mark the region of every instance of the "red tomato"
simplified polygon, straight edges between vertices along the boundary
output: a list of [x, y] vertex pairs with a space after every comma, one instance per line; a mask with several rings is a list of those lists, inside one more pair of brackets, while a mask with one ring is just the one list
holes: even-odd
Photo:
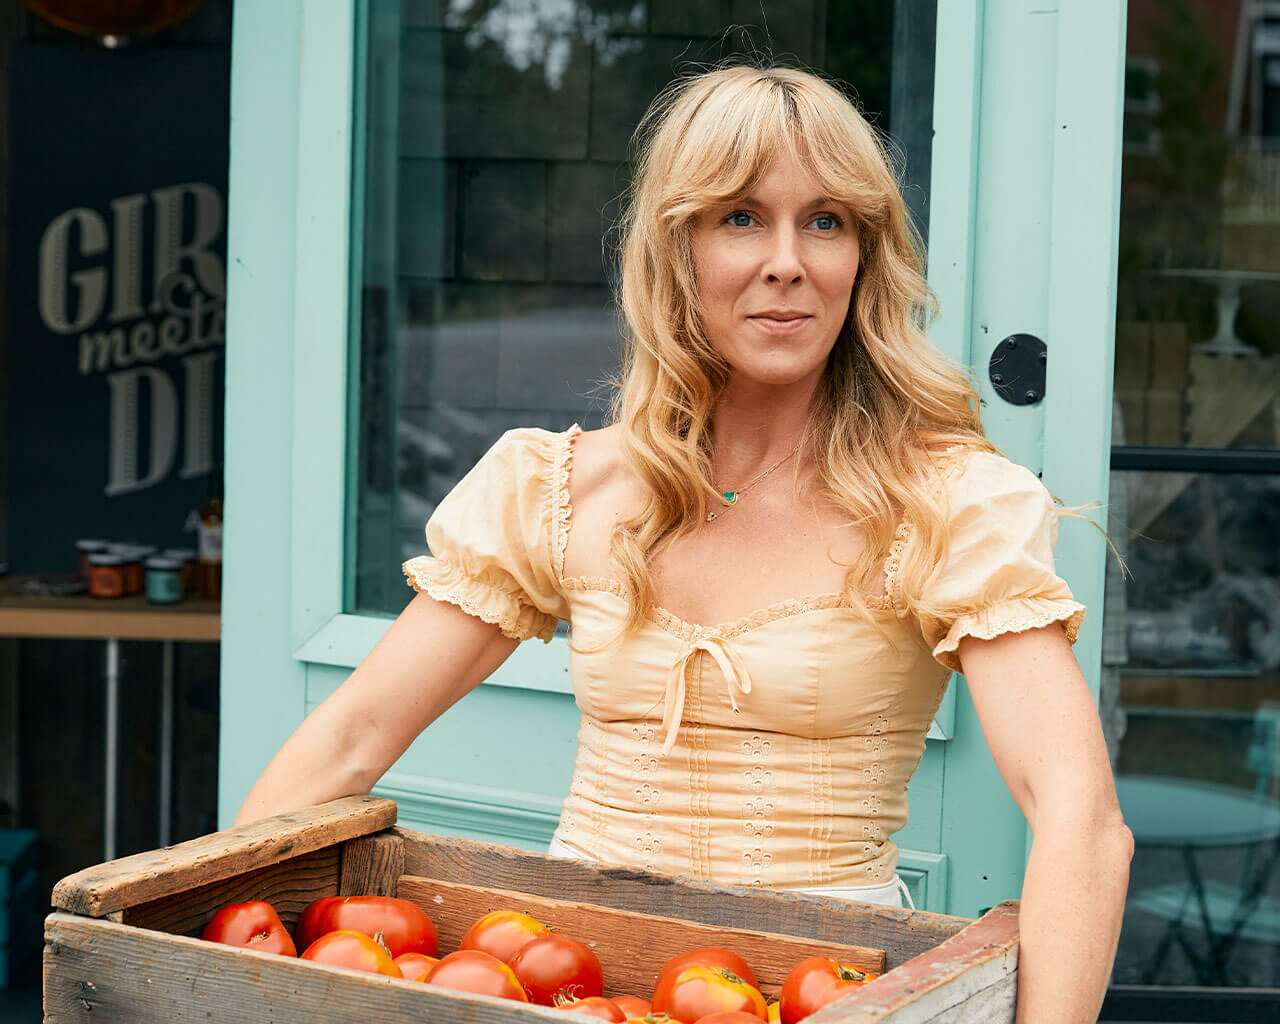
[[602, 996], [591, 996], [574, 1001], [567, 1001], [557, 1004], [558, 1009], [592, 1016], [608, 1021], [612, 1024], [623, 1024], [627, 1016], [613, 1001]]
[[759, 1020], [754, 1014], [740, 1011], [721, 1011], [706, 1015], [698, 1020], [695, 1024], [758, 1024]]
[[690, 965], [701, 965], [726, 968], [753, 987], [759, 989], [759, 983], [752, 969], [741, 957], [729, 950], [721, 947], [702, 947], [678, 955], [670, 960], [661, 968], [655, 981], [655, 988], [662, 982], [664, 975], [671, 971]]
[[433, 966], [439, 962], [438, 958], [419, 953], [411, 952], [398, 955], [392, 959], [400, 969], [405, 979], [416, 981], [422, 981]]
[[627, 1018], [641, 1018], [649, 1014], [651, 1007], [649, 1001], [640, 998], [632, 995], [613, 996], [612, 1000]]
[[402, 973], [384, 947], [368, 935], [359, 931], [345, 929], [324, 933], [302, 953], [300, 958], [331, 965], [345, 967], [402, 979]]
[[306, 950], [326, 929], [320, 928], [320, 916], [329, 905], [342, 899], [339, 895], [315, 900], [304, 909], [297, 922], [294, 929], [294, 937], [297, 949]]
[[507, 963], [518, 949], [532, 939], [550, 933], [547, 927], [527, 914], [511, 910], [501, 910], [488, 913], [474, 923], [463, 938], [459, 946], [460, 949], [477, 949], [488, 953]]
[[492, 955], [479, 950], [460, 950], [444, 956], [423, 979], [426, 983], [474, 993], [527, 1002], [528, 996], [510, 967]]
[[313, 940], [328, 932], [336, 930], [356, 930], [372, 937], [380, 933], [392, 957], [408, 952], [418, 952], [435, 957], [439, 951], [436, 929], [426, 913], [410, 901], [393, 897], [368, 896], [325, 897], [307, 907], [299, 921], [297, 932], [299, 945], [303, 945], [306, 938]]
[[831, 958], [818, 956], [806, 959], [795, 966], [784, 981], [779, 999], [781, 1024], [794, 1024], [823, 1007], [851, 993], [876, 976], [862, 971], [854, 965], [841, 963]]
[[528, 994], [531, 1002], [548, 1006], [554, 1005], [556, 997], [573, 1000], [601, 995], [603, 990], [602, 970], [595, 954], [584, 943], [556, 932], [529, 940], [511, 957], [510, 966]]
[[684, 1024], [684, 1022], [678, 1020], [665, 1013], [654, 1013], [650, 1012], [641, 1017], [631, 1017], [623, 1024]]
[[704, 1016], [716, 1012], [734, 1010], [752, 1014], [762, 1021], [767, 1021], [767, 1006], [763, 995], [754, 987], [727, 968], [692, 964], [667, 973], [655, 989], [652, 1007], [654, 1013], [665, 1013], [685, 1021], [696, 1022]]
[[218, 911], [205, 927], [201, 935], [202, 939], [288, 956], [297, 956], [296, 946], [274, 908], [268, 903], [260, 900], [227, 905]]

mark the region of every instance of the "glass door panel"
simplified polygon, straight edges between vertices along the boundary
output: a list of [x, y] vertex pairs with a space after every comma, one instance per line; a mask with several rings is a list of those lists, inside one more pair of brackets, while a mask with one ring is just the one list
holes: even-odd
[[607, 400], [603, 382], [617, 367], [621, 350], [611, 294], [610, 232], [628, 179], [628, 141], [648, 102], [674, 77], [727, 57], [771, 51], [848, 82], [864, 115], [892, 138], [909, 207], [924, 237], [928, 234], [936, 0], [772, 0], [763, 5], [732, 0], [530, 0], [370, 0], [364, 20], [356, 205], [362, 226], [353, 242], [352, 387], [345, 611], [396, 614], [412, 596], [395, 567], [425, 550], [423, 526], [437, 503], [505, 429], [516, 426], [600, 426]]

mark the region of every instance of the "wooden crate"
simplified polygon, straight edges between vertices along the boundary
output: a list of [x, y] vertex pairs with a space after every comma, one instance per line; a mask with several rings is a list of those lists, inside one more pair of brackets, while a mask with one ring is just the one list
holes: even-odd
[[319, 896], [341, 894], [400, 895], [427, 909], [439, 929], [442, 952], [451, 951], [472, 921], [488, 909], [521, 908], [593, 946], [605, 969], [606, 994], [629, 992], [648, 998], [657, 970], [671, 954], [711, 943], [732, 948], [753, 965], [766, 995], [773, 999], [790, 965], [824, 951], [886, 974], [809, 1018], [812, 1024], [848, 1024], [982, 1021], [986, 1024], [1012, 1024], [1016, 989], [1017, 903], [1002, 903], [978, 920], [744, 887], [721, 887], [674, 876], [548, 857], [508, 847], [427, 835], [396, 827], [395, 803], [374, 797], [351, 797], [83, 870], [58, 882], [45, 928], [44, 971], [45, 1022], [80, 1020], [142, 1024], [200, 1021], [293, 1024], [356, 1021], [431, 1021], [435, 1024], [529, 1024], [538, 1017], [565, 1024], [564, 1012], [201, 941], [197, 936], [215, 910], [227, 903], [266, 898], [291, 928], [304, 907]]

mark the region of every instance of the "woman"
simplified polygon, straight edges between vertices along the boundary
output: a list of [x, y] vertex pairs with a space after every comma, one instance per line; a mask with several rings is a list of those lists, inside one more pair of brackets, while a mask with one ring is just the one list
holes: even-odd
[[910, 223], [878, 138], [837, 89], [802, 71], [728, 67], [678, 83], [657, 100], [639, 129], [639, 163], [623, 229], [621, 302], [629, 345], [610, 427], [597, 431], [509, 430], [439, 506], [426, 527], [432, 556], [410, 559], [404, 570], [419, 593], [346, 683], [304, 722], [254, 786], [237, 821], [370, 789], [422, 729], [496, 669], [522, 638], [550, 639], [558, 619], [572, 622], [572, 680], [582, 716], [576, 772], [550, 852], [669, 871], [724, 883], [762, 885], [902, 905], [892, 834], [906, 822], [906, 789], [951, 670], [964, 672], [997, 766], [1035, 833], [1023, 894], [1019, 1022], [1095, 1020], [1119, 933], [1132, 842], [1118, 809], [1096, 710], [1069, 648], [1084, 612], [1051, 566], [1057, 511], [1036, 476], [1002, 458], [982, 435], [973, 388], [927, 343], [921, 321], [932, 305]]

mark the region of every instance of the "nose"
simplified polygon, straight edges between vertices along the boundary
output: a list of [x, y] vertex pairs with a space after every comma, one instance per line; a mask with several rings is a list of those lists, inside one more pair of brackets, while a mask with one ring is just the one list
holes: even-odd
[[794, 227], [788, 224], [778, 227], [770, 236], [769, 247], [762, 270], [765, 280], [770, 283], [780, 283], [786, 285], [800, 281], [804, 276], [804, 269], [799, 246], [799, 238]]

